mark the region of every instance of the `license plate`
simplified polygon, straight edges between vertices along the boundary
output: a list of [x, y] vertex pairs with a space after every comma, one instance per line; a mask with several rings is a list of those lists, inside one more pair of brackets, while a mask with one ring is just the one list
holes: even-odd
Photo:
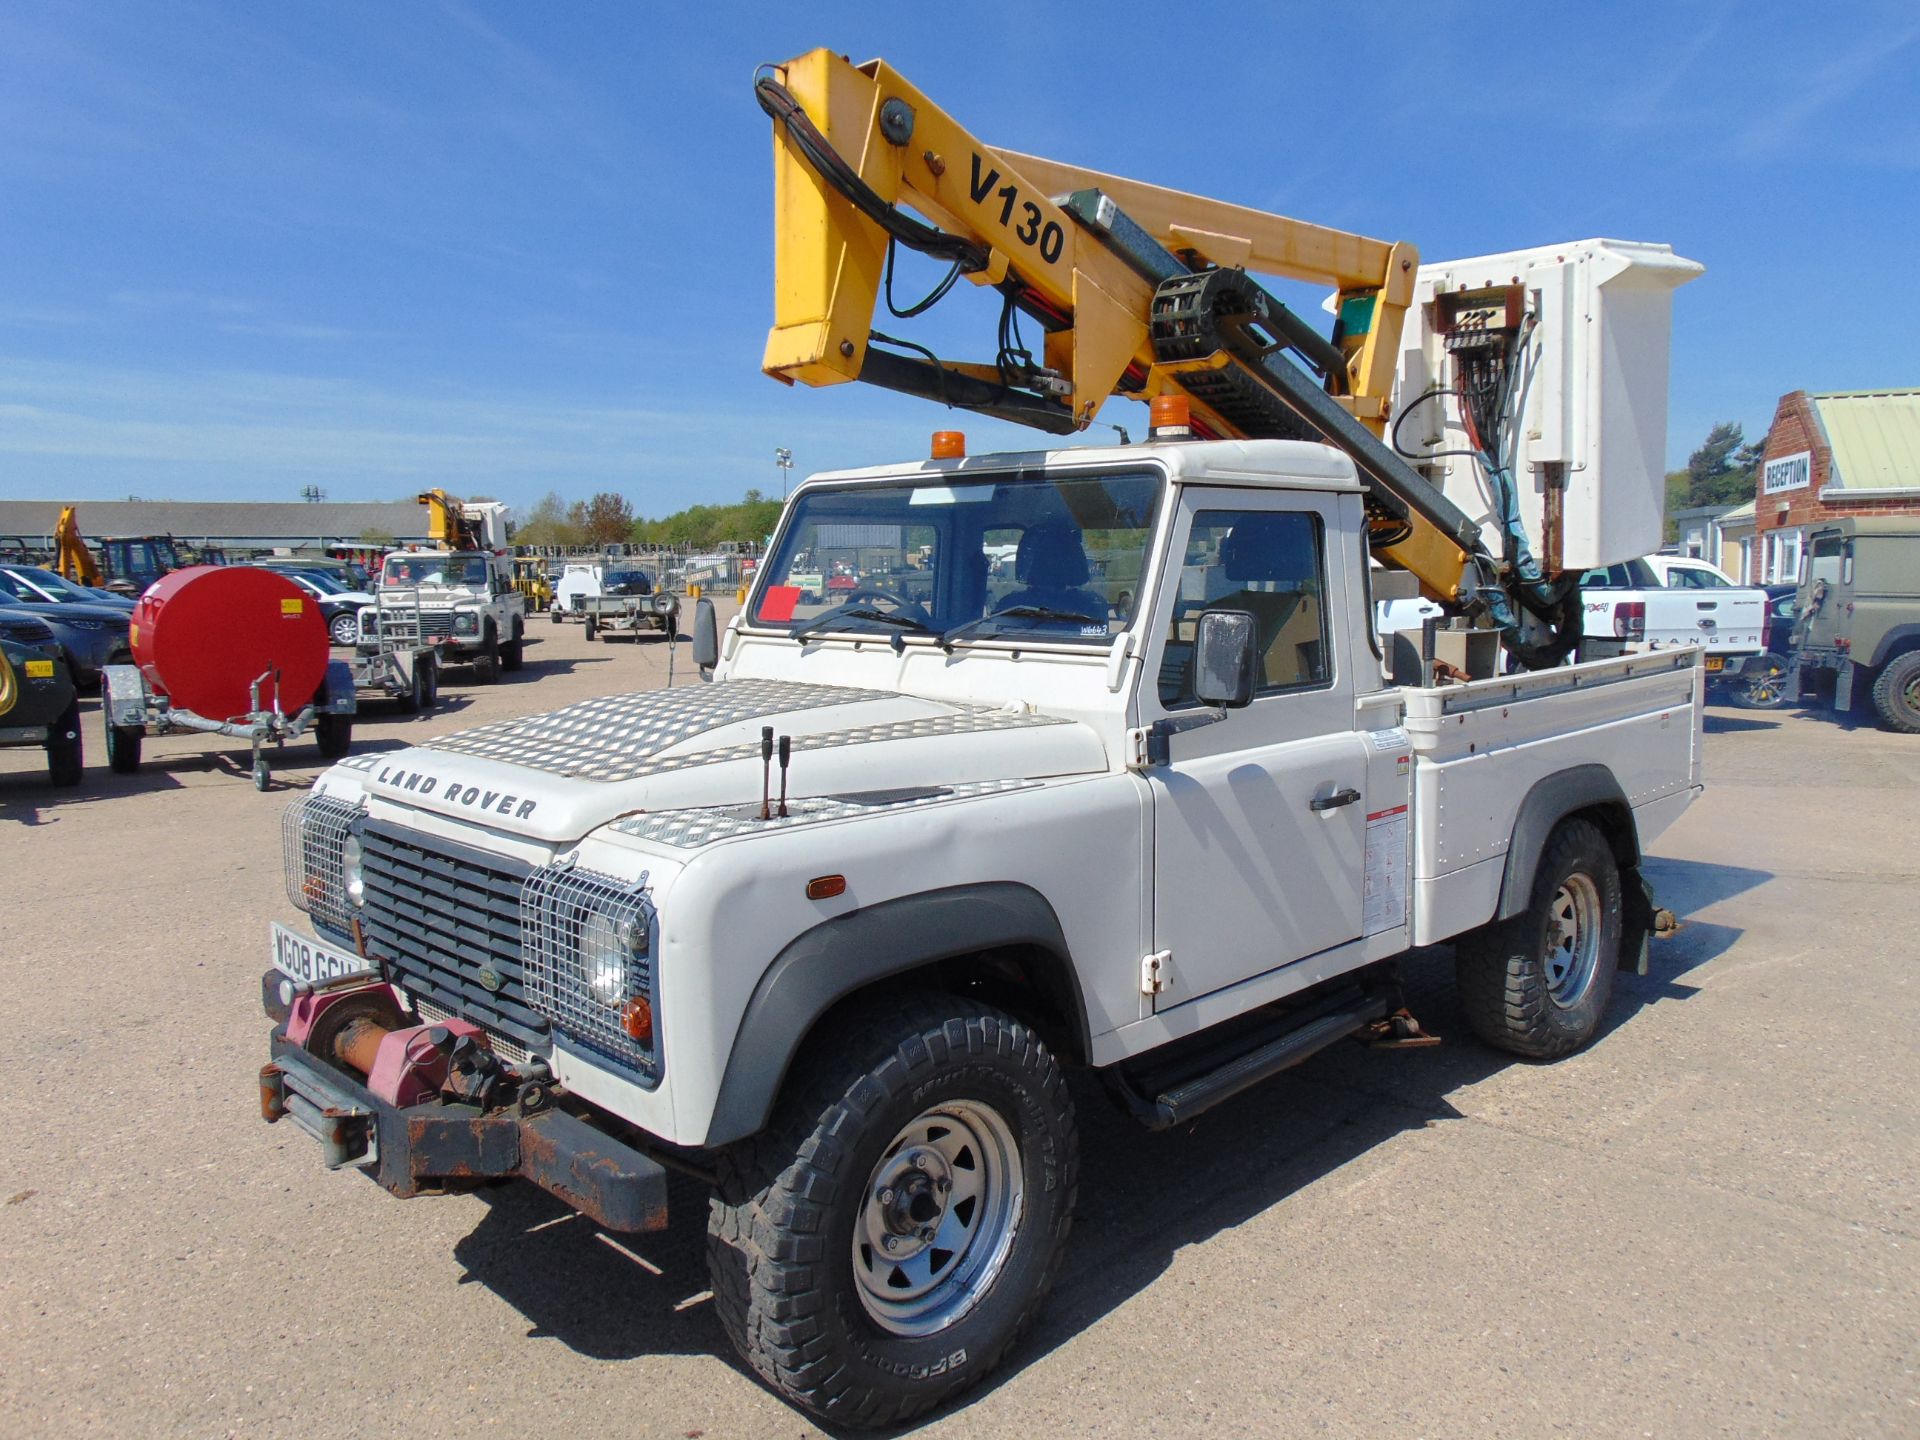
[[1708, 656], [1705, 662], [1705, 669], [1709, 672], [1721, 671], [1724, 667], [1724, 657], [1714, 656]]
[[317, 984], [351, 974], [372, 972], [372, 964], [356, 954], [335, 948], [304, 936], [276, 922], [270, 922], [270, 960], [274, 968], [296, 980]]

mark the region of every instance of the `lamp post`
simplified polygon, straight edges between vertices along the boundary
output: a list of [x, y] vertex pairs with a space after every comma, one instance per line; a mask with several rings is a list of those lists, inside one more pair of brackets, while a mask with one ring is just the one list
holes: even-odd
[[791, 451], [785, 447], [777, 447], [774, 453], [776, 467], [780, 473], [782, 498], [784, 502], [787, 495], [788, 476], [793, 464]]

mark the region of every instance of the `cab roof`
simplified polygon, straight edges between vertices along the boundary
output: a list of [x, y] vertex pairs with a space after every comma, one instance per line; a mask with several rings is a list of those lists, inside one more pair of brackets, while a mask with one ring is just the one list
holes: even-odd
[[1306, 441], [1265, 439], [1158, 441], [1126, 445], [1070, 447], [1046, 450], [988, 453], [956, 459], [926, 460], [855, 469], [820, 472], [806, 478], [801, 487], [822, 483], [869, 482], [976, 476], [982, 478], [1035, 469], [1079, 470], [1137, 468], [1149, 463], [1161, 466], [1175, 482], [1215, 481], [1268, 488], [1359, 493], [1363, 489], [1351, 458], [1330, 446]]

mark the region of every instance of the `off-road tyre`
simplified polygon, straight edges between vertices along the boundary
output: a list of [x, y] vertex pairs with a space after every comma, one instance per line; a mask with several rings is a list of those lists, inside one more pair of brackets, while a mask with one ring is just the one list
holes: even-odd
[[1789, 698], [1788, 685], [1790, 670], [1786, 663], [1773, 656], [1764, 656], [1758, 663], [1729, 682], [1729, 698], [1734, 705], [1743, 708], [1761, 710], [1775, 709], [1784, 705]]
[[[1612, 848], [1599, 828], [1588, 820], [1568, 819], [1555, 828], [1542, 851], [1526, 910], [1508, 920], [1490, 924], [1461, 938], [1456, 945], [1456, 979], [1467, 1020], [1480, 1039], [1497, 1048], [1532, 1059], [1557, 1059], [1578, 1049], [1592, 1038], [1606, 1008], [1620, 957], [1624, 915], [1622, 879]], [[1593, 953], [1576, 994], [1569, 986], [1558, 997], [1549, 962], [1557, 907], [1571, 896], [1577, 909], [1588, 886], [1594, 911]]]
[[51, 727], [45, 747], [50, 785], [60, 788], [69, 788], [81, 784], [84, 774], [84, 750], [78, 701], [73, 701]]
[[484, 633], [482, 650], [471, 661], [476, 684], [496, 684], [501, 674], [501, 654], [497, 631], [489, 624]]
[[321, 756], [328, 760], [338, 760], [348, 754], [352, 743], [353, 716], [341, 714], [322, 714], [316, 718], [314, 728], [315, 739]]
[[501, 648], [500, 653], [501, 668], [507, 672], [517, 672], [523, 667], [525, 638], [523, 629], [516, 624], [511, 642]]
[[1876, 711], [1885, 727], [1899, 733], [1920, 734], [1920, 649], [1894, 657], [1884, 665], [1873, 683], [1871, 694]]
[[[783, 1397], [835, 1424], [862, 1428], [898, 1424], [951, 1398], [995, 1369], [1041, 1306], [1059, 1268], [1077, 1190], [1078, 1142], [1073, 1106], [1059, 1064], [1037, 1035], [1020, 1022], [991, 1008], [946, 995], [893, 996], [809, 1042], [810, 1057], [794, 1067], [766, 1130], [718, 1155], [718, 1191], [709, 1206], [708, 1255], [717, 1312], [730, 1339], [752, 1368]], [[978, 1288], [958, 1291], [972, 1304], [930, 1335], [898, 1334], [876, 1322], [855, 1276], [857, 1238], [864, 1235], [871, 1179], [905, 1151], [894, 1140], [941, 1105], [988, 1107], [1004, 1120], [1017, 1145], [1020, 1191], [1003, 1260]], [[971, 1258], [965, 1251], [950, 1273], [959, 1274]]]

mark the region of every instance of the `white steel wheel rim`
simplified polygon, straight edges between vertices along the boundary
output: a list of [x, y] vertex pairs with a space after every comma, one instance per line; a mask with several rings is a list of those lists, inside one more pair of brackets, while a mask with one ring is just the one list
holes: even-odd
[[993, 1107], [974, 1100], [954, 1100], [929, 1108], [896, 1133], [872, 1171], [854, 1224], [851, 1250], [856, 1292], [868, 1317], [885, 1330], [908, 1338], [932, 1335], [956, 1323], [984, 1298], [1009, 1255], [1023, 1215], [1024, 1183], [1019, 1147], [1010, 1127]]
[[1587, 994], [1598, 968], [1601, 924], [1601, 902], [1599, 889], [1590, 876], [1580, 873], [1568, 876], [1557, 889], [1548, 907], [1545, 964], [1549, 998], [1562, 1009], [1577, 1005]]

